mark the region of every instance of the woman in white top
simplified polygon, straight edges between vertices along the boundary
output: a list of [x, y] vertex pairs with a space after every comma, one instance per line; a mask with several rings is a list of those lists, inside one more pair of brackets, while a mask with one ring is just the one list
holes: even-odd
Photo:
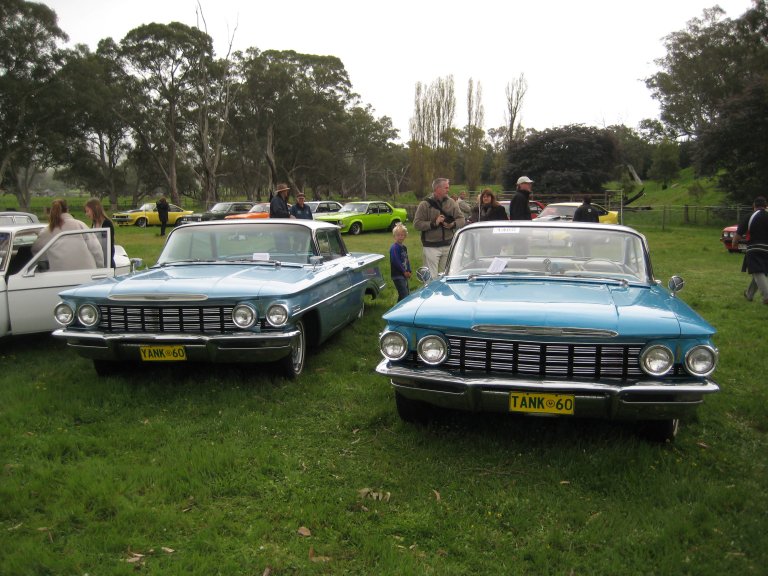
[[[104, 268], [104, 251], [92, 233], [84, 236], [73, 236], [65, 238], [51, 246], [47, 252], [48, 270], [55, 271], [96, 268]], [[31, 248], [32, 254], [37, 254], [50, 240], [63, 232], [75, 230], [88, 230], [89, 228], [86, 224], [74, 218], [68, 211], [66, 200], [62, 199], [55, 199], [52, 204], [49, 217], [49, 225], [43, 229]]]

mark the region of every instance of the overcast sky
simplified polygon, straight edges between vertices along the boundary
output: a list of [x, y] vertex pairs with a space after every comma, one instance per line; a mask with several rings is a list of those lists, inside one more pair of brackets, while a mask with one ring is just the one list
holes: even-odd
[[[411, 1], [321, 0], [199, 0], [218, 56], [225, 56], [230, 37], [234, 37], [234, 49], [285, 50], [340, 57], [349, 75], [355, 92], [374, 109], [375, 116], [390, 116], [402, 140], [407, 140], [416, 82], [428, 85], [438, 78], [453, 75], [457, 100], [455, 124], [459, 128], [467, 123], [466, 98], [468, 79], [481, 84], [486, 129], [505, 124], [505, 87], [523, 73], [529, 88], [521, 112], [524, 127], [540, 129], [576, 123], [597, 126], [624, 124], [634, 128], [644, 118], [658, 118], [658, 108], [643, 80], [658, 70], [653, 60], [665, 56], [663, 37], [684, 28], [688, 20], [701, 16], [704, 9], [718, 4], [732, 20], [740, 16], [752, 5], [751, 0], [580, 0]], [[128, 31], [143, 24], [177, 22], [206, 29], [198, 18], [196, 0], [40, 0], [56, 11], [61, 29], [70, 36], [70, 44], [83, 43], [94, 49], [101, 38], [110, 37], [119, 42]]]

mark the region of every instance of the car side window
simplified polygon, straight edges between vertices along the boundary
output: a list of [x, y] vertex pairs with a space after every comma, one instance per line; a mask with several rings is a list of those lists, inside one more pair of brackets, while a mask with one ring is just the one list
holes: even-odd
[[378, 205], [380, 214], [387, 214], [392, 212], [391, 208], [388, 205], [384, 204], [380, 204]]
[[338, 231], [334, 230], [322, 230], [317, 232], [317, 240], [320, 253], [326, 260], [330, 260], [339, 258], [345, 255], [346, 253]]

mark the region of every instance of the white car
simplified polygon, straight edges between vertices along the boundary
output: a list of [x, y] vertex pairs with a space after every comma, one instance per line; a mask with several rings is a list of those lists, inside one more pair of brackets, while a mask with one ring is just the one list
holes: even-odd
[[[58, 327], [51, 313], [59, 300], [58, 293], [65, 289], [93, 281], [129, 273], [138, 260], [131, 262], [122, 246], [115, 245], [115, 270], [109, 266], [110, 242], [106, 229], [93, 229], [65, 232], [52, 238], [36, 255], [32, 255], [31, 248], [41, 231], [45, 228], [44, 224], [15, 225], [0, 225], [0, 337], [41, 332], [51, 332]], [[99, 242], [104, 255], [101, 262], [97, 262], [96, 268], [61, 270], [49, 270], [49, 255], [52, 248], [66, 246], [73, 242]]]

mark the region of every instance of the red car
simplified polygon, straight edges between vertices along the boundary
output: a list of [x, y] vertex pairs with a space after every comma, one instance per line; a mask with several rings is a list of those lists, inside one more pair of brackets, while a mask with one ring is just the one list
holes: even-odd
[[737, 247], [734, 247], [732, 241], [737, 229], [737, 225], [733, 225], [724, 228], [721, 234], [721, 240], [728, 251], [732, 253], [741, 252], [746, 252], [746, 243], [749, 239], [749, 235], [747, 232], [746, 238], [742, 238]]

